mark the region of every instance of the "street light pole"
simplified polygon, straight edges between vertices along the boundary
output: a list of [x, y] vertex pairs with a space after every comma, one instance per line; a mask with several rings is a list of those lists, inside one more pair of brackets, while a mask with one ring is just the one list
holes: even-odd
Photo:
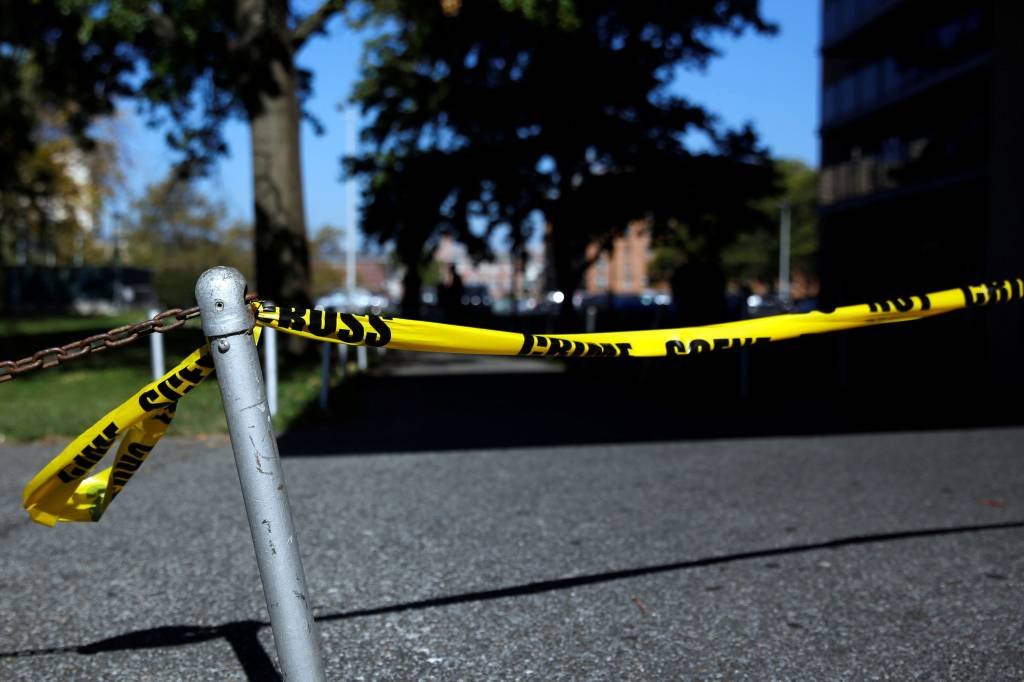
[[[356, 274], [356, 184], [354, 178], [351, 174], [345, 179], [346, 249], [346, 287], [348, 294], [349, 306], [354, 299], [357, 282]], [[354, 156], [356, 152], [356, 121], [353, 108], [348, 108], [345, 112], [345, 144], [348, 155]], [[358, 371], [365, 371], [368, 364], [366, 346], [358, 346], [356, 350]]]
[[778, 294], [781, 301], [787, 304], [791, 301], [790, 282], [790, 264], [791, 208], [789, 202], [783, 202], [780, 207], [779, 274]]

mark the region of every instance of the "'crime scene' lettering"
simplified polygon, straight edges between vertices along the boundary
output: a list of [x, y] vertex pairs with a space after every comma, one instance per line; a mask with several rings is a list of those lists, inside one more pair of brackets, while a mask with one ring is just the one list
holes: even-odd
[[[183, 396], [195, 388], [195, 386], [213, 370], [213, 359], [206, 353], [189, 365], [157, 384], [155, 388], [143, 392], [138, 399], [140, 407], [148, 412], [167, 407], [174, 404]], [[166, 400], [160, 400], [161, 396]]]
[[604, 343], [560, 338], [542, 335], [524, 334], [524, 341], [517, 355], [524, 356], [577, 357], [626, 357], [632, 355], [632, 344], [624, 342]]
[[58, 477], [63, 483], [68, 483], [85, 474], [100, 461], [112, 445], [117, 434], [117, 423], [111, 422], [94, 438], [90, 444], [84, 447], [80, 453], [76, 455], [71, 463], [57, 473]]
[[876, 313], [880, 312], [885, 313], [895, 311], [903, 313], [908, 312], [915, 309], [915, 298], [919, 304], [918, 310], [924, 311], [931, 309], [931, 301], [927, 295], [922, 294], [918, 295], [898, 298], [879, 302], [872, 302], [867, 304], [871, 313]]
[[704, 339], [694, 339], [690, 341], [688, 346], [683, 340], [670, 340], [665, 343], [666, 356], [677, 356], [709, 352], [713, 350], [722, 350], [738, 348], [770, 342], [770, 337], [747, 337], [743, 338], [717, 338], [708, 340]]
[[965, 300], [965, 306], [970, 307], [1006, 302], [1016, 299], [1024, 299], [1024, 280], [1018, 278], [1013, 280], [996, 281], [979, 285], [961, 287]]
[[130, 443], [127, 447], [125, 452], [115, 463], [111, 471], [107, 494], [111, 500], [116, 496], [132, 477], [148, 456], [153, 446], [140, 443]]

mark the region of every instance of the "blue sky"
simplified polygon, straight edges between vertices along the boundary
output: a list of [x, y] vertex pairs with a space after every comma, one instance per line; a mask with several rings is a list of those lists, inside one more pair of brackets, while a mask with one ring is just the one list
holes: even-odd
[[[762, 0], [763, 15], [780, 26], [779, 34], [767, 38], [746, 33], [738, 38], [719, 37], [715, 42], [723, 54], [702, 71], [680, 70], [672, 88], [719, 115], [722, 122], [733, 127], [749, 120], [775, 156], [794, 157], [816, 166], [818, 157], [818, 120], [820, 4], [817, 0]], [[344, 222], [344, 196], [339, 159], [344, 150], [344, 127], [339, 105], [346, 100], [357, 75], [362, 39], [337, 18], [329, 23], [327, 35], [314, 38], [299, 55], [299, 63], [314, 73], [313, 94], [306, 106], [326, 126], [326, 133], [318, 137], [309, 124], [302, 125], [303, 176], [307, 221], [311, 234], [325, 224], [340, 225]], [[231, 151], [219, 164], [206, 186], [215, 199], [223, 201], [232, 217], [248, 221], [252, 220], [249, 130], [242, 121], [232, 121], [224, 131]], [[124, 126], [123, 146], [129, 164], [127, 172], [132, 193], [140, 194], [147, 184], [163, 179], [173, 158], [163, 145], [162, 133], [147, 128], [130, 114]], [[309, 2], [299, 2], [302, 11]]]

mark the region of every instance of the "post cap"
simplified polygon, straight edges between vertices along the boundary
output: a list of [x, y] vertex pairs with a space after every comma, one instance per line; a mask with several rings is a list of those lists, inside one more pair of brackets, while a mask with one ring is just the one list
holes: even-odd
[[195, 291], [196, 298], [201, 314], [203, 332], [209, 338], [231, 335], [249, 331], [255, 324], [252, 309], [244, 301], [247, 288], [245, 277], [236, 269], [223, 266], [218, 266], [207, 270], [199, 277]]

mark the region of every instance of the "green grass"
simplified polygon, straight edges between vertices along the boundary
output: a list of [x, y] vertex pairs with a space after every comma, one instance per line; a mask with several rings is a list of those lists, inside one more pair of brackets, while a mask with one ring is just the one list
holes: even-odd
[[[146, 338], [125, 347], [102, 351], [58, 367], [30, 371], [0, 385], [0, 442], [27, 441], [45, 438], [67, 438], [76, 436], [151, 381], [149, 343]], [[115, 316], [11, 318], [0, 321], [0, 359], [18, 359], [42, 348], [64, 344], [106, 330], [146, 319], [144, 312], [136, 311]], [[312, 354], [306, 360], [279, 366], [278, 414], [274, 418], [275, 427], [280, 433], [299, 421], [319, 418], [317, 410], [307, 409], [317, 401], [320, 388], [319, 360]], [[189, 436], [227, 433], [215, 374], [181, 400], [169, 435]], [[168, 370], [204, 342], [198, 319], [192, 319], [185, 328], [163, 335]], [[332, 383], [339, 381], [337, 371]]]
[[[142, 346], [133, 346], [129, 349], [113, 350], [57, 368], [32, 371], [0, 385], [0, 442], [23, 441], [54, 437], [73, 437], [131, 396], [150, 381], [148, 351], [142, 341]], [[190, 436], [226, 433], [225, 419], [215, 374], [182, 399], [168, 435]], [[275, 429], [285, 430], [318, 395], [320, 385], [319, 366], [311, 363], [304, 363], [286, 370], [282, 366], [279, 382], [278, 414], [274, 417]], [[187, 352], [175, 354], [167, 352], [168, 369], [179, 361]]]
[[10, 318], [0, 321], [0, 332], [5, 336], [21, 336], [83, 332], [95, 333], [95, 330], [104, 331], [118, 327], [146, 320], [148, 316], [145, 311], [131, 311], [112, 316], [76, 316], [72, 315], [59, 317], [26, 317]]

